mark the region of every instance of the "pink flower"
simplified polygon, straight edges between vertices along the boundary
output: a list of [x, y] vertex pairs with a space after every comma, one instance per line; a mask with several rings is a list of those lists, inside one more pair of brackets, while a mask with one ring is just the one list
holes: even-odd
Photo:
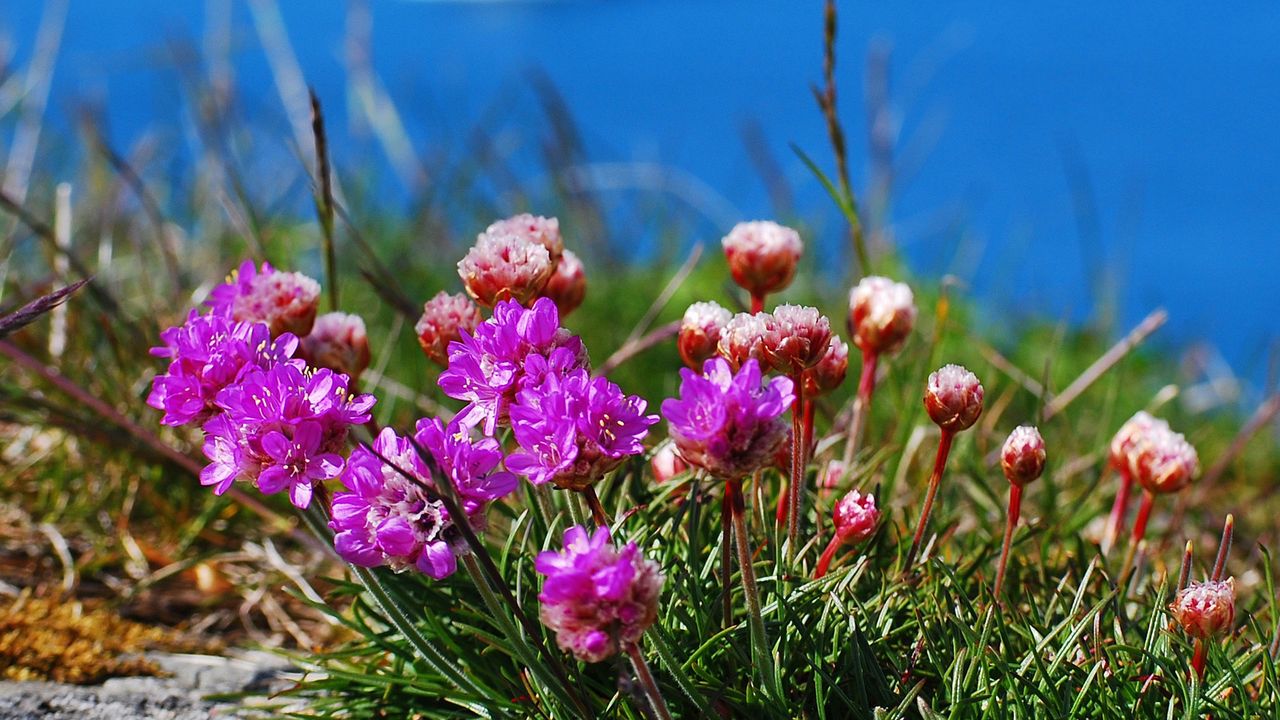
[[872, 494], [863, 495], [856, 489], [851, 491], [835, 504], [833, 516], [836, 532], [842, 543], [855, 543], [866, 539], [874, 533], [882, 515]]
[[695, 369], [700, 368], [705, 361], [717, 353], [717, 347], [724, 330], [732, 318], [732, 314], [715, 302], [698, 302], [689, 306], [683, 316], [677, 338], [677, 347], [682, 359], [688, 367]]
[[619, 549], [611, 542], [609, 530], [603, 527], [596, 529], [590, 537], [582, 526], [574, 526], [565, 531], [563, 550], [541, 552], [535, 562], [535, 570], [546, 577], [540, 595], [540, 618], [545, 625], [555, 632], [559, 647], [585, 662], [600, 662], [614, 655], [624, 646], [635, 643], [656, 619], [658, 601], [664, 580], [659, 565], [643, 557], [633, 542]]
[[674, 443], [669, 441], [661, 444], [655, 449], [650, 460], [651, 468], [656, 484], [662, 484], [681, 474], [688, 472], [690, 466], [679, 455], [676, 451]]
[[931, 374], [928, 380], [924, 403], [930, 418], [944, 431], [956, 432], [969, 428], [976, 422], [983, 409], [984, 390], [977, 377], [963, 366], [948, 364]]
[[299, 356], [313, 367], [330, 369], [348, 375], [355, 381], [369, 365], [371, 357], [364, 321], [356, 315], [332, 311], [317, 318], [310, 334], [301, 340]]
[[810, 398], [825, 394], [837, 388], [845, 379], [848, 369], [848, 345], [838, 337], [833, 335], [824, 354], [817, 364], [804, 372], [802, 378], [804, 397]]
[[1183, 435], [1172, 431], [1166, 425], [1162, 428], [1156, 426], [1134, 445], [1130, 462], [1134, 472], [1134, 479], [1148, 492], [1160, 494], [1177, 492], [1187, 486], [1199, 473], [1198, 455], [1194, 447], [1189, 444]]
[[558, 219], [554, 217], [549, 218], [523, 213], [493, 223], [485, 230], [484, 235], [514, 235], [526, 241], [543, 245], [553, 263], [560, 259], [565, 250], [560, 231]]
[[826, 353], [832, 336], [829, 320], [815, 308], [788, 304], [777, 307], [771, 314], [764, 315], [765, 334], [763, 347], [765, 355], [771, 366], [779, 372], [795, 377], [818, 364]]
[[320, 286], [314, 279], [297, 272], [279, 272], [266, 262], [257, 270], [251, 261], [246, 260], [230, 276], [225, 283], [216, 287], [211, 291], [208, 303], [216, 314], [243, 322], [261, 322], [267, 324], [273, 338], [287, 332], [299, 337], [305, 337], [311, 330], [317, 314]]
[[483, 320], [480, 310], [473, 301], [461, 293], [453, 295], [441, 291], [424, 304], [423, 314], [414, 326], [421, 347], [429, 359], [441, 366], [448, 366], [448, 350], [450, 343], [461, 340], [463, 332], [473, 333]]
[[456, 267], [469, 295], [486, 308], [505, 300], [514, 300], [523, 306], [538, 295], [550, 279], [555, 267], [546, 247], [517, 234], [507, 232], [487, 233], [479, 235], [476, 243]]
[[757, 298], [783, 289], [789, 285], [794, 276], [803, 247], [799, 234], [794, 230], [770, 221], [739, 222], [721, 241], [731, 273], [736, 283]]
[[1007, 480], [1016, 485], [1023, 486], [1035, 480], [1042, 474], [1046, 459], [1045, 443], [1036, 427], [1023, 425], [1016, 428], [1010, 434], [1003, 445], [1001, 455], [1002, 468]]
[[1234, 578], [1223, 581], [1192, 582], [1189, 586], [1178, 592], [1170, 608], [1176, 620], [1188, 635], [1198, 639], [1208, 639], [1230, 628], [1235, 616], [1235, 601]]
[[865, 352], [876, 355], [894, 352], [901, 347], [913, 328], [917, 313], [912, 292], [908, 286], [879, 276], [864, 277], [850, 292], [850, 309], [848, 323], [854, 345]]
[[542, 296], [552, 299], [556, 305], [562, 318], [580, 306], [585, 298], [586, 288], [586, 280], [584, 267], [577, 255], [568, 250], [564, 250], [554, 272], [542, 292]]
[[749, 360], [756, 360], [762, 373], [768, 372], [772, 369], [766, 356], [765, 343], [767, 327], [765, 314], [738, 313], [734, 315], [724, 327], [720, 335], [717, 350], [718, 354], [726, 360], [735, 371]]

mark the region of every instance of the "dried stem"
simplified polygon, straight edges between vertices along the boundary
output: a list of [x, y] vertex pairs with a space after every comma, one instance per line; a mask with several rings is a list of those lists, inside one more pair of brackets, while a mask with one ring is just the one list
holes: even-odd
[[1044, 413], [1044, 420], [1049, 420], [1064, 409], [1103, 375], [1118, 363], [1132, 350], [1154, 332], [1164, 325], [1168, 318], [1167, 312], [1161, 307], [1152, 312], [1127, 335], [1113, 346], [1088, 368], [1065, 389], [1046, 405]]
[[1001, 555], [998, 566], [994, 589], [994, 596], [999, 600], [1006, 575], [1007, 564], [1013, 535], [1020, 517], [1020, 509], [1022, 497], [1022, 487], [1017, 484], [1011, 484], [1009, 500], [1007, 528], [1004, 535]]
[[659, 720], [671, 720], [672, 717], [662, 694], [655, 681], [651, 671], [644, 657], [636, 643], [627, 643], [625, 649], [627, 654], [636, 673], [637, 678], [644, 690], [652, 710]]
[[866, 415], [869, 410], [871, 400], [875, 385], [875, 378], [878, 362], [878, 354], [863, 350], [862, 368], [857, 395], [852, 410], [843, 457], [844, 466], [849, 469], [857, 451]]
[[909, 570], [913, 565], [922, 543], [924, 533], [929, 521], [944, 469], [954, 436], [954, 431], [943, 429], [941, 435], [934, 466], [929, 482], [928, 489], [917, 528], [913, 537], [913, 541], [903, 571]]
[[1133, 480], [1127, 468], [1119, 472], [1121, 477], [1120, 484], [1111, 512], [1109, 520], [1103, 539], [1101, 547], [1103, 554], [1108, 554], [1120, 535], [1125, 520], [1127, 516], [1127, 510], [1131, 495]]
[[334, 233], [335, 221], [335, 210], [328, 145], [323, 112], [319, 98], [313, 88], [308, 88], [312, 118], [311, 124], [315, 147], [317, 166], [316, 170], [318, 185], [315, 201], [322, 232], [324, 259], [330, 310], [337, 311], [339, 307], [339, 287]]

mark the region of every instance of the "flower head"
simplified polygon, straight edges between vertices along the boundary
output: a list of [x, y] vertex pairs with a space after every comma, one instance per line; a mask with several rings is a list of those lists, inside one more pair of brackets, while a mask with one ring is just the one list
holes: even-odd
[[833, 334], [825, 352], [817, 364], [802, 373], [803, 392], [807, 399], [831, 392], [842, 384], [848, 372], [848, 344]]
[[1039, 478], [1043, 471], [1046, 460], [1045, 444], [1041, 435], [1036, 427], [1024, 425], [1016, 428], [1010, 434], [1002, 447], [1001, 456], [1002, 469], [1007, 479], [1015, 485], [1023, 486]]
[[717, 353], [717, 347], [723, 331], [732, 318], [732, 314], [715, 302], [708, 301], [694, 303], [684, 312], [677, 338], [677, 347], [684, 362], [691, 368], [699, 368], [706, 360]]
[[643, 452], [642, 441], [650, 426], [658, 421], [657, 415], [645, 415], [646, 401], [639, 397], [625, 395], [618, 386], [602, 377], [592, 378], [586, 369], [576, 369], [562, 376], [554, 373], [546, 375], [541, 383], [527, 387], [519, 393], [509, 412], [513, 433], [522, 450], [508, 457], [507, 468], [528, 477], [533, 484], [552, 482], [565, 489], [583, 490], [595, 483], [629, 456]]
[[223, 494], [238, 478], [253, 482], [262, 492], [269, 494], [287, 490], [294, 505], [302, 509], [310, 504], [313, 483], [336, 477], [344, 465], [340, 452], [344, 449], [349, 426], [369, 421], [373, 396], [349, 394], [347, 377], [327, 369], [305, 371], [292, 364], [279, 364], [267, 370], [250, 370], [236, 383], [219, 391], [216, 403], [223, 412], [206, 422], [204, 451], [210, 462], [201, 475], [201, 484], [215, 486], [215, 494]]
[[472, 333], [483, 320], [480, 310], [472, 300], [462, 293], [451, 295], [442, 290], [424, 304], [423, 314], [414, 326], [421, 348], [429, 359], [441, 366], [447, 366], [449, 345], [461, 339], [463, 332]]
[[151, 349], [152, 355], [171, 358], [166, 372], [156, 377], [146, 403], [164, 412], [162, 423], [168, 425], [202, 424], [220, 411], [216, 404], [217, 395], [224, 388], [235, 383], [250, 369], [266, 369], [290, 361], [299, 343], [292, 334], [284, 333], [272, 340], [266, 324], [235, 321], [221, 314], [199, 315], [194, 309], [184, 324], [169, 328], [160, 334], [165, 345]]
[[[373, 442], [372, 450], [362, 447], [354, 450], [340, 478], [347, 489], [334, 494], [330, 526], [335, 532], [335, 547], [339, 555], [351, 563], [367, 567], [387, 565], [398, 571], [411, 567], [437, 580], [456, 571], [456, 556], [466, 550], [465, 542], [439, 495], [430, 467], [409, 440], [386, 427]], [[472, 445], [465, 429], [452, 424], [446, 428], [437, 420], [423, 420], [418, 423], [416, 438], [431, 454], [439, 471], [449, 474], [460, 496], [470, 524], [482, 528], [484, 504], [513, 491], [517, 480], [510, 473], [494, 470], [502, 456], [495, 440], [486, 439]]]
[[682, 368], [679, 397], [667, 399], [662, 403], [661, 412], [669, 423], [671, 436], [681, 456], [687, 461], [724, 480], [737, 480], [770, 462], [774, 454], [787, 437], [787, 424], [781, 418], [794, 400], [793, 382], [783, 377], [773, 378], [763, 385], [759, 365], [749, 358], [735, 374], [725, 359], [717, 357], [708, 360], [701, 375]]
[[788, 286], [794, 276], [803, 247], [799, 234], [795, 230], [770, 221], [754, 221], [737, 224], [721, 241], [731, 273], [736, 283], [757, 297], [781, 290]]
[[459, 274], [469, 295], [484, 307], [493, 307], [499, 302], [512, 300], [522, 305], [537, 296], [550, 279], [555, 266], [545, 246], [510, 231], [482, 232], [475, 244], [457, 266]]
[[508, 218], [496, 221], [487, 227], [483, 235], [514, 235], [526, 241], [541, 245], [547, 250], [550, 260], [554, 263], [560, 259], [565, 250], [560, 231], [558, 219], [554, 217], [549, 218], [523, 213]]
[[894, 352], [901, 347], [912, 330], [917, 314], [912, 292], [907, 285], [877, 276], [864, 277], [850, 292], [850, 307], [848, 323], [854, 345], [865, 352], [877, 355]]
[[874, 496], [870, 494], [865, 495], [854, 489], [838, 501], [834, 508], [833, 516], [836, 532], [841, 541], [847, 543], [854, 543], [862, 541], [874, 534], [881, 517], [881, 512], [878, 508]]
[[225, 316], [237, 321], [266, 323], [273, 337], [287, 332], [299, 337], [305, 336], [311, 331], [318, 309], [320, 286], [317, 281], [301, 273], [277, 271], [265, 261], [258, 270], [251, 261], [245, 260], [226, 282], [212, 289], [207, 303], [215, 314]]
[[1135, 450], [1153, 432], [1158, 432], [1170, 429], [1166, 421], [1154, 417], [1145, 411], [1139, 411], [1122, 425], [1113, 437], [1109, 449], [1109, 463], [1114, 470], [1132, 474], [1134, 470], [1132, 464], [1136, 454]]
[[1147, 491], [1158, 494], [1177, 492], [1187, 486], [1199, 473], [1198, 455], [1194, 447], [1188, 443], [1183, 435], [1172, 431], [1166, 426], [1155, 426], [1132, 447], [1130, 464], [1134, 472], [1133, 478]]
[[772, 368], [794, 377], [815, 366], [822, 360], [829, 347], [832, 336], [829, 320], [815, 308], [793, 305], [782, 305], [764, 317], [765, 329], [763, 350]]
[[312, 367], [325, 368], [348, 375], [354, 382], [370, 364], [371, 356], [364, 320], [356, 315], [332, 311], [317, 318], [310, 334], [302, 339], [299, 355]]
[[600, 662], [614, 655], [624, 646], [635, 643], [656, 619], [658, 601], [664, 580], [660, 566], [642, 556], [634, 542], [618, 549], [612, 542], [607, 528], [598, 528], [589, 536], [582, 526], [574, 526], [565, 531], [563, 550], [541, 552], [535, 562], [535, 570], [546, 577], [540, 595], [540, 618], [544, 624], [555, 632], [558, 646], [584, 662]]
[[676, 450], [674, 443], [668, 441], [662, 443], [654, 450], [650, 459], [650, 465], [656, 484], [662, 484], [689, 470], [689, 466], [680, 456]]
[[967, 429], [975, 423], [983, 410], [984, 390], [977, 377], [963, 366], [948, 364], [929, 375], [924, 401], [926, 409], [932, 421], [945, 431], [955, 432]]
[[493, 316], [476, 327], [474, 333], [463, 331], [460, 340], [450, 344], [448, 366], [437, 382], [447, 396], [469, 402], [459, 415], [461, 423], [472, 426], [483, 421], [485, 435], [491, 435], [498, 422], [506, 420], [508, 408], [521, 388], [539, 385], [545, 376], [587, 367], [587, 354], [581, 340], [560, 327], [558, 311], [550, 299], [540, 298], [528, 310], [513, 300], [501, 302], [494, 309]]
[[771, 369], [765, 347], [767, 328], [767, 314], [737, 313], [730, 319], [721, 332], [717, 348], [718, 354], [729, 362], [730, 367], [736, 370], [744, 365], [748, 359], [755, 360], [760, 366], [761, 372], [767, 372]]
[[549, 281], [542, 291], [542, 296], [553, 299], [562, 318], [582, 305], [586, 292], [586, 278], [583, 264], [577, 255], [565, 249]]
[[1198, 639], [1208, 639], [1230, 628], [1235, 616], [1235, 601], [1234, 578], [1223, 581], [1192, 582], [1189, 586], [1178, 592], [1170, 608], [1176, 620], [1188, 635]]

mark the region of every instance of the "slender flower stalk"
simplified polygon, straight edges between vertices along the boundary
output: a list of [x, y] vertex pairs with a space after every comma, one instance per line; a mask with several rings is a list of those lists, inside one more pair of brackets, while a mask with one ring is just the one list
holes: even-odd
[[914, 325], [917, 313], [912, 292], [908, 286], [879, 276], [864, 277], [850, 292], [848, 327], [852, 341], [862, 352], [862, 374], [849, 425], [843, 459], [846, 466], [850, 466], [859, 444], [866, 414], [869, 410], [879, 356], [896, 352], [904, 344]]
[[[1225, 560], [1232, 542], [1234, 523], [1233, 516], [1228, 515], [1212, 573], [1209, 579], [1203, 582], [1193, 582], [1179, 590], [1170, 608], [1175, 620], [1194, 641], [1193, 656], [1191, 662], [1191, 672], [1195, 678], [1203, 680], [1206, 664], [1206, 643], [1224, 632], [1229, 631], [1235, 616], [1235, 594], [1233, 578], [1222, 579], [1225, 569]], [[1184, 566], [1190, 563], [1184, 559]]]
[[919, 521], [904, 568], [910, 570], [919, 551], [930, 518], [945, 466], [956, 433], [969, 428], [976, 422], [983, 409], [984, 390], [977, 377], [962, 366], [949, 364], [932, 373], [928, 380], [924, 401], [929, 416], [940, 428], [941, 434], [938, 449]]
[[1136, 439], [1128, 451], [1126, 459], [1133, 476], [1144, 492], [1132, 532], [1128, 551], [1122, 567], [1121, 577], [1126, 581], [1132, 571], [1139, 547], [1144, 538], [1156, 497], [1160, 495], [1176, 493], [1190, 484], [1199, 473], [1199, 464], [1197, 452], [1180, 433], [1173, 432], [1164, 422], [1155, 422]]
[[1120, 536], [1127, 513], [1134, 482], [1134, 473], [1131, 460], [1137, 446], [1145, 441], [1149, 433], [1160, 428], [1167, 429], [1167, 423], [1153, 417], [1144, 411], [1140, 411], [1124, 423], [1113, 438], [1109, 450], [1109, 465], [1120, 475], [1120, 484], [1101, 546], [1104, 554], [1108, 553]]
[[1003, 472], [1011, 484], [1007, 524], [994, 587], [994, 597], [1000, 598], [1005, 576], [1012, 538], [1019, 519], [1023, 487], [1041, 476], [1046, 459], [1045, 443], [1036, 428], [1031, 426], [1019, 426], [1009, 436], [1003, 446], [1001, 456]]
[[644, 690], [652, 710], [659, 720], [671, 720], [672, 716], [664, 698], [637, 643], [628, 643], [624, 648], [636, 673], [637, 679]]

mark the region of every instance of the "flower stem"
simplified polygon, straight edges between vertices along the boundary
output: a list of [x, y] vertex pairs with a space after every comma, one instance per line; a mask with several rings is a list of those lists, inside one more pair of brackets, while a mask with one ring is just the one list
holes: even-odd
[[1006, 573], [1007, 563], [1013, 535], [1020, 516], [1020, 509], [1022, 493], [1022, 487], [1017, 484], [1011, 484], [1009, 502], [1007, 527], [1004, 535], [1001, 556], [998, 566], [994, 589], [994, 595], [998, 600], [1000, 597]]
[[1197, 679], [1203, 680], [1205, 672], [1206, 660], [1206, 649], [1204, 640], [1197, 638], [1194, 643], [1194, 648], [1192, 662], [1192, 669]]
[[928, 524], [939, 487], [946, 461], [949, 454], [955, 432], [943, 429], [942, 431], [933, 469], [924, 503], [918, 524], [904, 569], [909, 570], [913, 565], [921, 546], [925, 530]]
[[812, 459], [814, 448], [813, 440], [814, 432], [814, 425], [816, 406], [813, 398], [805, 398], [803, 406], [803, 429], [804, 447], [806, 450], [806, 462]]
[[1126, 586], [1133, 569], [1139, 546], [1143, 541], [1155, 497], [1150, 491], [1144, 493], [1135, 521], [1128, 550], [1121, 571], [1119, 586]]
[[754, 315], [763, 312], [765, 296], [763, 295], [757, 295], [753, 293], [750, 300], [750, 313]]
[[798, 552], [801, 494], [806, 465], [804, 439], [804, 432], [802, 427], [803, 381], [798, 373], [793, 379], [795, 390], [795, 397], [792, 409], [793, 430], [792, 435], [792, 459], [791, 478], [788, 488], [788, 560], [794, 562]]
[[849, 467], [857, 451], [866, 415], [869, 410], [872, 396], [874, 391], [878, 360], [878, 355], [864, 350], [859, 386], [851, 414], [843, 457], [844, 466]]
[[636, 643], [626, 643], [626, 650], [638, 680], [644, 689], [651, 708], [659, 720], [671, 720], [672, 717], [662, 694], [655, 681], [651, 671], [644, 657]]
[[588, 486], [581, 494], [583, 495], [591, 512], [593, 519], [597, 526], [602, 527], [608, 527], [611, 523], [608, 515], [605, 511], [593, 486]]
[[732, 503], [727, 485], [722, 500], [722, 530], [720, 566], [723, 614], [723, 626], [728, 628], [732, 623], [732, 604], [730, 588], [731, 581], [732, 547], [733, 540]]
[[1121, 529], [1125, 519], [1133, 485], [1133, 480], [1127, 469], [1120, 471], [1121, 479], [1121, 484], [1116, 496], [1102, 543], [1102, 550], [1104, 554], [1108, 554], [1120, 535]]
[[840, 536], [835, 533], [820, 558], [814, 576], [815, 580], [824, 577], [828, 570], [830, 564], [842, 543]]
[[773, 665], [762, 615], [753, 563], [750, 541], [745, 522], [744, 504], [740, 480], [731, 480], [727, 485], [739, 559], [739, 570], [750, 623], [752, 644], [755, 652], [755, 661], [762, 678], [773, 678]]

